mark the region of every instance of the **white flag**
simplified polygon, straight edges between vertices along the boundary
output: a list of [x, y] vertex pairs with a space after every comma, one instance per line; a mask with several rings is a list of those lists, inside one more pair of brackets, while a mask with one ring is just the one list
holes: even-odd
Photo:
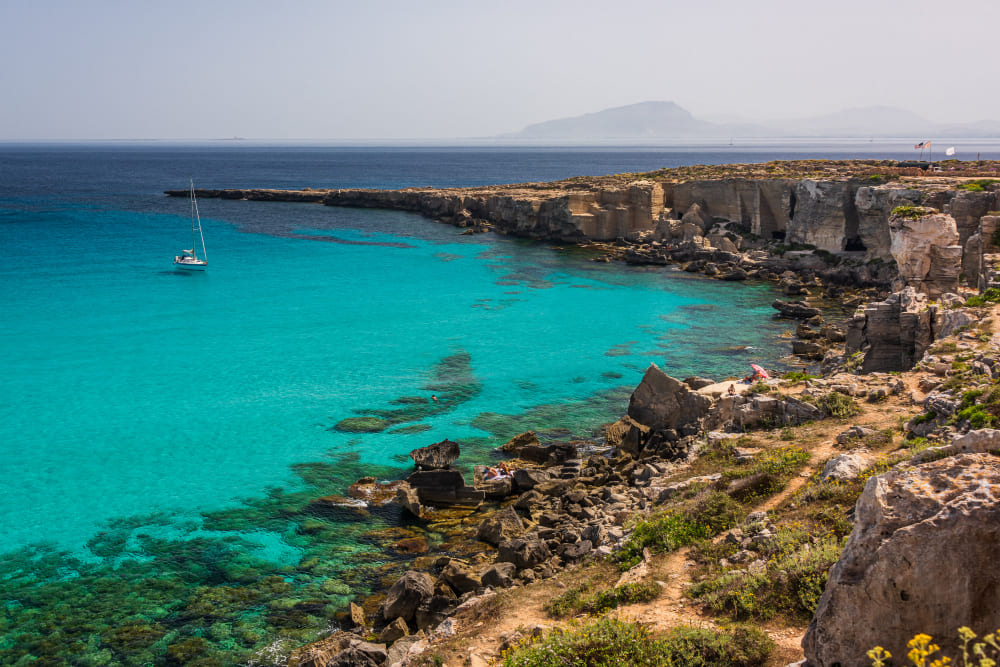
[[947, 156], [952, 156], [956, 153], [955, 147], [948, 147], [945, 152]]

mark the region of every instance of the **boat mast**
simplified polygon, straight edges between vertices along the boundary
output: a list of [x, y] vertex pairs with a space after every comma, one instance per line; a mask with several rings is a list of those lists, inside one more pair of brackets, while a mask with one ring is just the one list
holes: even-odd
[[200, 218], [193, 186], [193, 176], [190, 181], [190, 194], [192, 210], [192, 252], [197, 258], [195, 251], [196, 246], [195, 227], [195, 222], [197, 225], [197, 229], [200, 239], [202, 247], [202, 260], [207, 262], [207, 253], [205, 249], [203, 234], [201, 227]]

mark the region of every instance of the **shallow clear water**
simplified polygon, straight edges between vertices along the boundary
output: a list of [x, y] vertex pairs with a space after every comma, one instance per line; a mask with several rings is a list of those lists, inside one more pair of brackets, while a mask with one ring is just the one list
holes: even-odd
[[[0, 146], [0, 245], [9, 261], [0, 265], [0, 366], [0, 436], [4, 489], [0, 497], [0, 585], [5, 597], [0, 662], [69, 652], [109, 664], [160, 662], [173, 650], [239, 663], [284, 637], [295, 643], [311, 638], [358, 589], [351, 572], [362, 558], [377, 563], [390, 558], [373, 547], [366, 531], [400, 524], [399, 517], [315, 510], [314, 498], [339, 492], [368, 470], [384, 477], [403, 475], [409, 450], [447, 438], [468, 443], [467, 464], [521, 429], [538, 428], [552, 437], [585, 436], [625, 411], [628, 393], [651, 362], [680, 377], [744, 375], [750, 360], [770, 364], [787, 352], [777, 336], [786, 327], [771, 320], [770, 288], [697, 279], [669, 269], [594, 263], [586, 254], [489, 234], [473, 236], [405, 213], [213, 200], [200, 202], [210, 267], [203, 275], [173, 271], [170, 258], [190, 240], [186, 200], [163, 197], [162, 189], [184, 188], [190, 173], [199, 187], [390, 187], [527, 181], [650, 169], [687, 163], [749, 161], [747, 154], [634, 151], [216, 147]], [[393, 423], [380, 433], [335, 430], [342, 419], [387, 414]], [[59, 605], [69, 596], [94, 627], [84, 628]], [[45, 640], [54, 633], [66, 636], [52, 647]], [[765, 151], [752, 160], [781, 157]]]

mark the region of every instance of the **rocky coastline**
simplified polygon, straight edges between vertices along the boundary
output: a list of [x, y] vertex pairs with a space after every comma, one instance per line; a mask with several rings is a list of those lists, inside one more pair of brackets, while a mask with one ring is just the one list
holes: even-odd
[[[353, 604], [332, 636], [296, 651], [288, 663], [320, 667], [334, 665], [484, 664], [543, 640], [552, 624], [527, 624], [477, 640], [519, 593], [612, 566], [622, 573], [609, 592], [635, 582], [657, 582], [682, 619], [713, 623], [716, 618], [770, 625], [772, 642], [789, 633], [803, 648], [774, 651], [765, 664], [784, 664], [800, 658], [815, 666], [872, 664], [866, 652], [877, 644], [902, 657], [913, 634], [928, 633], [952, 656], [961, 651], [959, 625], [987, 633], [1000, 625], [993, 601], [1000, 577], [988, 554], [997, 546], [995, 500], [1000, 488], [1000, 365], [1000, 338], [992, 330], [1000, 297], [995, 272], [1000, 269], [1000, 188], [995, 163], [954, 164], [950, 172], [933, 172], [887, 160], [704, 167], [559, 182], [458, 190], [199, 190], [199, 196], [407, 210], [474, 232], [490, 231], [599, 248], [598, 260], [671, 265], [720, 280], [776, 282], [788, 298], [775, 301], [776, 316], [796, 322], [794, 353], [821, 371], [816, 377], [801, 373], [749, 385], [698, 378], [677, 380], [652, 365], [632, 395], [626, 413], [594, 443], [542, 442], [530, 431], [507, 442], [497, 454], [510, 460], [514, 474], [491, 480], [478, 465], [469, 481], [455, 466], [461, 446], [446, 440], [410, 453], [416, 470], [405, 480], [385, 484], [365, 477], [348, 494], [370, 505], [397, 504], [420, 525], [451, 526], [464, 551], [415, 548], [411, 566], [382, 592]], [[766, 611], [724, 596], [752, 579], [761, 600], [794, 579], [797, 602], [781, 612], [778, 631]], [[665, 517], [705, 528], [698, 540], [669, 545], [643, 535]], [[800, 583], [789, 564], [767, 579], [781, 557], [812, 564]], [[961, 568], [953, 567], [956, 544], [980, 546], [961, 550]]]

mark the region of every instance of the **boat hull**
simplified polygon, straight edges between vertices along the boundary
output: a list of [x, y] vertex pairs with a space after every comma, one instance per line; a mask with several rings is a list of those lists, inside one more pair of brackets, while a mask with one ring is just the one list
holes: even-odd
[[176, 259], [174, 261], [174, 267], [178, 269], [192, 271], [204, 271], [207, 266], [207, 262], [201, 261], [180, 261]]

